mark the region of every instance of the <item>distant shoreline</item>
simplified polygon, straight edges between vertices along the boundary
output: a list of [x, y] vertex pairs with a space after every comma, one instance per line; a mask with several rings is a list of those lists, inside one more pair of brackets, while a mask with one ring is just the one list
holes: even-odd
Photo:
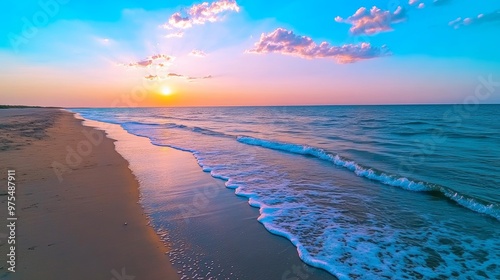
[[50, 107], [38, 106], [20, 105], [0, 105], [0, 109], [23, 109], [36, 108], [53, 109], [58, 109], [62, 107]]

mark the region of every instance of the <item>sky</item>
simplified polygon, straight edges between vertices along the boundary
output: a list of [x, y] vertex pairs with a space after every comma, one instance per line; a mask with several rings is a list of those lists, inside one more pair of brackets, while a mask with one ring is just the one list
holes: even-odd
[[184, 1], [154, 0], [89, 1], [67, 0], [5, 0], [0, 3], [0, 104], [12, 104], [72, 107], [211, 106], [383, 104], [500, 103], [500, 2], [483, 0], [347, 0], [279, 1], [245, 0]]

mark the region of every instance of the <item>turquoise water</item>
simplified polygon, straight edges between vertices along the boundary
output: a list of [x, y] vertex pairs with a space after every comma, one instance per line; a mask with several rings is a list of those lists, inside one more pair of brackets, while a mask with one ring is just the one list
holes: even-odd
[[472, 107], [444, 106], [343, 106], [190, 108], [70, 109], [88, 119], [118, 124], [131, 134], [148, 137], [153, 145], [166, 146], [193, 153], [202, 169], [215, 177], [226, 181], [226, 187], [233, 189], [237, 195], [248, 198], [250, 205], [261, 209], [259, 220], [269, 232], [286, 237], [295, 245], [302, 260], [308, 264], [326, 270], [340, 279], [419, 278], [495, 279], [500, 277], [500, 151], [500, 105], [485, 105]]

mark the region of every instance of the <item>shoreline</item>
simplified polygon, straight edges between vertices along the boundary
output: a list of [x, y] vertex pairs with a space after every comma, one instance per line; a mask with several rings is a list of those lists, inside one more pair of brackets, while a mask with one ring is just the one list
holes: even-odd
[[166, 231], [167, 237], [162, 239], [173, 249], [170, 253], [171, 262], [178, 271], [182, 279], [197, 279], [201, 276], [215, 279], [337, 279], [324, 269], [309, 266], [300, 259], [297, 249], [289, 239], [269, 231], [257, 219], [260, 215], [259, 208], [250, 206], [248, 199], [237, 195], [233, 189], [225, 187], [226, 181], [215, 178], [203, 170], [192, 153], [171, 148], [153, 145], [148, 138], [135, 135], [128, 132], [119, 125], [85, 119], [85, 124], [105, 131], [110, 138], [116, 140], [116, 149], [130, 164], [131, 170], [141, 183], [142, 203], [156, 230], [160, 234]]
[[[0, 277], [8, 279], [109, 279], [128, 276], [138, 279], [180, 279], [170, 263], [165, 245], [149, 223], [148, 217], [139, 203], [140, 195], [139, 184], [129, 167], [129, 163], [115, 150], [115, 141], [103, 136], [103, 132], [83, 125], [82, 121], [75, 118], [73, 113], [57, 109], [31, 108], [2, 110], [0, 116], [4, 120], [0, 127], [2, 133], [0, 155], [7, 160], [0, 162], [1, 177], [5, 183], [8, 169], [16, 169], [17, 194], [16, 192], [18, 224], [16, 231], [16, 273], [8, 273], [5, 263], [7, 244], [2, 237], [0, 244], [2, 253], [0, 259], [4, 264], [0, 266]], [[0, 196], [2, 209], [0, 216], [4, 222], [7, 212], [7, 196]]]

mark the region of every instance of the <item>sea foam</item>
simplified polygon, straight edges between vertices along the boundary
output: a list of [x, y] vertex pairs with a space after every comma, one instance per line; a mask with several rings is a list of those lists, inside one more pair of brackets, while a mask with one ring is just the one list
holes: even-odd
[[457, 192], [450, 188], [426, 182], [419, 182], [403, 177], [399, 177], [395, 175], [388, 175], [372, 168], [365, 167], [351, 160], [344, 158], [339, 155], [329, 153], [323, 149], [304, 145], [271, 141], [245, 136], [240, 136], [236, 139], [242, 143], [296, 154], [312, 156], [322, 160], [325, 160], [354, 172], [357, 176], [364, 177], [390, 186], [397, 187], [406, 190], [418, 192], [438, 192], [462, 206], [476, 212], [488, 215], [500, 221], [500, 207], [492, 203], [488, 204], [483, 203], [478, 199]]

